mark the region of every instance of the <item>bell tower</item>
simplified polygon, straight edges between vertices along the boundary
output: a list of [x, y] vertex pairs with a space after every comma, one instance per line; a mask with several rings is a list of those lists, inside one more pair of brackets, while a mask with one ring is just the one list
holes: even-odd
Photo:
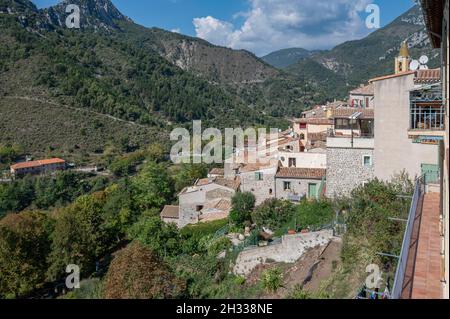
[[409, 67], [411, 62], [408, 45], [406, 41], [404, 41], [401, 46], [399, 56], [395, 58], [395, 74], [399, 74], [400, 73], [409, 71]]

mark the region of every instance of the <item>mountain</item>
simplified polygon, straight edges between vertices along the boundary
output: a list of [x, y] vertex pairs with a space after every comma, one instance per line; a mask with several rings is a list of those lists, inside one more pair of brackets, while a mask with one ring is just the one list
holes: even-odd
[[102, 29], [109, 30], [118, 28], [117, 22], [122, 21], [130, 21], [132, 20], [125, 16], [108, 0], [98, 0], [94, 1], [90, 0], [64, 0], [58, 4], [43, 11], [50, 23], [60, 27], [64, 27], [67, 15], [66, 10], [67, 6], [73, 4], [79, 6], [81, 14], [80, 17], [80, 27], [86, 29], [92, 28], [93, 29]]
[[[352, 88], [356, 87], [374, 77], [394, 73], [394, 59], [398, 55], [401, 43], [406, 40], [410, 47], [410, 53], [413, 58], [417, 59], [424, 54], [430, 58], [429, 67], [438, 67], [440, 62], [440, 51], [432, 49], [425, 26], [420, 6], [415, 6], [386, 26], [372, 33], [361, 40], [349, 41], [337, 46], [331, 50], [316, 53], [293, 65], [288, 66], [286, 70], [291, 73], [311, 78], [325, 88], [329, 85], [329, 79], [322, 80], [324, 73], [316, 72], [318, 63], [327, 70], [336, 74], [333, 83], [335, 90], [341, 90], [343, 97]], [[312, 69], [315, 73], [307, 72]], [[332, 75], [328, 71], [324, 74]]]
[[[315, 104], [346, 95], [350, 88], [374, 76], [388, 73], [392, 67], [392, 61], [402, 40], [409, 38], [414, 45], [412, 53], [430, 52], [424, 27], [416, 8], [401, 17], [388, 26], [359, 41], [347, 42], [327, 52], [308, 52], [297, 49], [271, 55], [296, 59], [305, 54], [299, 61], [281, 71], [248, 51], [231, 49], [213, 45], [203, 40], [159, 29], [140, 26], [124, 15], [108, 0], [69, 0], [47, 9], [37, 9], [32, 2], [25, 0], [0, 0], [0, 96], [6, 97], [0, 104], [3, 114], [8, 113], [8, 101], [17, 97], [17, 106], [42, 108], [46, 113], [44, 118], [63, 120], [55, 115], [55, 105], [59, 105], [66, 122], [77, 122], [79, 117], [69, 115], [68, 107], [77, 112], [86, 111], [104, 120], [103, 125], [93, 125], [91, 135], [102, 136], [102, 130], [112, 119], [134, 123], [140, 127], [168, 132], [175, 126], [188, 127], [192, 120], [202, 119], [205, 125], [221, 128], [239, 126], [269, 126], [285, 128], [285, 117], [299, 116], [302, 110]], [[69, 29], [65, 27], [65, 7], [68, 3], [78, 5], [81, 10], [81, 29]], [[19, 121], [15, 124], [19, 132], [28, 132], [27, 136], [21, 135], [18, 141], [28, 137], [32, 140], [38, 137], [28, 128], [38, 127], [39, 123]], [[71, 140], [58, 141], [58, 135], [40, 139], [56, 145], [64, 145], [64, 151], [76, 149]], [[85, 151], [89, 153], [97, 146], [87, 145]], [[7, 142], [15, 141], [10, 137]]]
[[307, 57], [309, 57], [317, 51], [309, 51], [305, 49], [301, 48], [287, 48], [289, 49], [284, 49], [273, 52], [261, 58], [265, 62], [270, 65], [280, 69], [285, 68], [298, 62]]

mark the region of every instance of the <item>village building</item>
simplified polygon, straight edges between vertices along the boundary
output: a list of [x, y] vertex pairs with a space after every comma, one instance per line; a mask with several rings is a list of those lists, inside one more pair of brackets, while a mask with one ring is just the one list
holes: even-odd
[[322, 196], [325, 185], [326, 169], [304, 168], [290, 168], [280, 167], [275, 177], [275, 191], [277, 199], [288, 200], [298, 202], [305, 198], [312, 199], [317, 199]]
[[66, 168], [66, 164], [65, 160], [58, 158], [53, 158], [51, 159], [39, 160], [35, 161], [31, 161], [19, 163], [10, 166], [10, 171], [12, 176], [22, 176], [30, 174], [34, 175], [39, 174], [51, 173], [56, 171], [65, 170]]
[[363, 109], [357, 110], [353, 108], [338, 109], [333, 111], [334, 129], [328, 131], [327, 144], [327, 159], [326, 196], [330, 198], [349, 195], [353, 189], [363, 185], [374, 178], [374, 112], [370, 109]]
[[425, 173], [429, 172], [436, 175], [439, 169], [438, 164], [439, 140], [443, 140], [444, 134], [444, 114], [442, 104], [442, 91], [440, 87], [440, 69], [433, 70], [423, 70], [403, 72], [373, 79], [375, 95], [375, 176], [382, 180], [389, 180], [395, 175], [405, 171], [412, 178], [418, 177]]
[[348, 103], [350, 107], [359, 108], [373, 108], [374, 106], [374, 88], [372, 83], [371, 83], [367, 85], [362, 84], [359, 88], [350, 91], [349, 98], [349, 103]]
[[275, 198], [275, 176], [277, 173], [279, 165], [279, 161], [275, 159], [271, 159], [266, 163], [258, 163], [245, 165], [239, 169], [239, 175], [241, 183], [241, 192], [250, 192], [255, 195], [256, 205], [261, 205], [265, 200]]
[[170, 205], [166, 205], [160, 215], [162, 221], [168, 224], [174, 224], [178, 226], [179, 220], [179, 206]]
[[300, 151], [304, 152], [308, 149], [314, 148], [317, 142], [326, 141], [326, 132], [333, 127], [333, 120], [325, 115], [326, 117], [315, 118], [313, 117], [307, 118], [303, 118], [293, 121], [293, 127], [295, 132], [299, 137], [301, 143], [301, 147]]
[[[219, 177], [207, 178], [198, 180], [193, 186], [187, 187], [179, 194], [179, 216], [177, 224], [180, 229], [190, 224], [195, 224], [202, 222], [223, 219], [228, 217], [231, 207], [231, 200], [240, 187], [240, 180], [237, 178], [231, 180]], [[162, 214], [160, 218], [165, 218]]]
[[[405, 232], [404, 243], [398, 258], [397, 271], [391, 296], [396, 299], [434, 299], [449, 298], [449, 148], [449, 111], [448, 107], [449, 73], [449, 0], [420, 0], [425, 23], [432, 46], [441, 49], [442, 62], [440, 70], [428, 70], [422, 66], [420, 70], [405, 71], [404, 66], [408, 60], [396, 58], [396, 75], [375, 79], [376, 131], [376, 174], [384, 178], [389, 174], [400, 169], [399, 163], [403, 157], [403, 164], [411, 175], [421, 176], [416, 181], [415, 190]], [[390, 131], [394, 126], [394, 119], [397, 126], [391, 133], [392, 144], [383, 140], [388, 134], [377, 136], [379, 129], [385, 127]], [[378, 161], [383, 155], [387, 158], [378, 168]], [[408, 56], [406, 44], [401, 57]], [[394, 149], [393, 142], [399, 145], [398, 149]]]

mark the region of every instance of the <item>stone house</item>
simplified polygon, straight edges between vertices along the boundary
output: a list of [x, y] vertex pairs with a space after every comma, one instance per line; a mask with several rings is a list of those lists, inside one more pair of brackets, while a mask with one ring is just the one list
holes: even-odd
[[179, 206], [167, 205], [166, 205], [160, 215], [162, 221], [168, 224], [172, 223], [177, 225], [178, 227], [179, 221]]
[[12, 176], [22, 176], [30, 174], [38, 174], [51, 173], [57, 171], [65, 170], [67, 168], [65, 160], [58, 158], [54, 158], [50, 159], [40, 160], [24, 162], [15, 164], [10, 166], [10, 172]]
[[239, 189], [240, 183], [239, 177], [231, 180], [219, 177], [198, 180], [193, 186], [185, 188], [179, 195], [179, 216], [178, 227], [182, 228], [190, 224], [196, 224], [203, 221], [209, 221], [227, 218], [231, 207], [231, 199]]
[[256, 205], [259, 205], [268, 199], [275, 198], [275, 176], [278, 170], [279, 163], [278, 160], [272, 160], [266, 164], [261, 163], [253, 164], [249, 164], [244, 166], [240, 168], [239, 173], [241, 184], [241, 192], [250, 192], [254, 194], [256, 199]]
[[355, 108], [374, 108], [374, 88], [372, 83], [371, 83], [367, 85], [362, 85], [358, 88], [351, 91], [350, 90], [349, 99], [349, 106]]
[[303, 198], [310, 198], [308, 199], [318, 198], [321, 196], [320, 191], [324, 186], [324, 179], [326, 176], [326, 169], [306, 168], [290, 168], [280, 167], [275, 178], [275, 188], [276, 198], [279, 199], [295, 201], [299, 201]]

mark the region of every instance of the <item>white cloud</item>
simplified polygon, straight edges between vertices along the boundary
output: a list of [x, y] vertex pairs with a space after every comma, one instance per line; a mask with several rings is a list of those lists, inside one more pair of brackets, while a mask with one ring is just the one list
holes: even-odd
[[181, 29], [179, 28], [175, 28], [171, 30], [171, 32], [176, 33], [181, 33]]
[[345, 41], [360, 38], [370, 32], [365, 26], [365, 21], [360, 16], [368, 4], [374, 0], [249, 0], [250, 8], [248, 12], [239, 12], [238, 15], [245, 17], [243, 25], [237, 28], [230, 22], [219, 20], [211, 16], [193, 19], [197, 36], [218, 45], [226, 46], [236, 49], [246, 49], [254, 52], [259, 55], [263, 55], [275, 50], [291, 47], [302, 47], [308, 49], [327, 49]]

